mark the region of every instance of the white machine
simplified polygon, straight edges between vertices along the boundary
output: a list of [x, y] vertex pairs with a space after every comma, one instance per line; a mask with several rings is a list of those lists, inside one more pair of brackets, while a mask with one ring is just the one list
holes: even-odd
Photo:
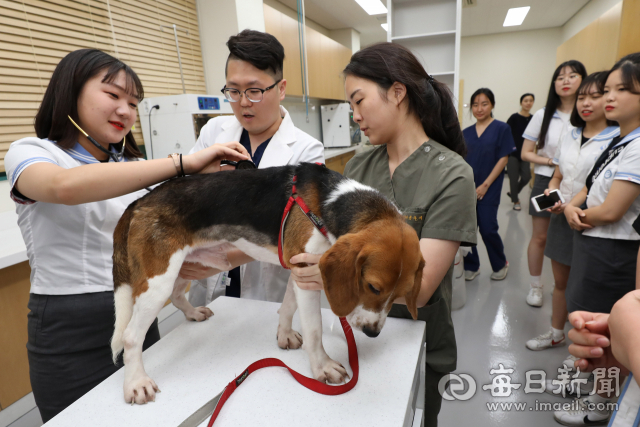
[[170, 154], [176, 152], [186, 154], [194, 147], [201, 129], [209, 119], [219, 116], [233, 114], [230, 104], [224, 97], [191, 94], [176, 95], [144, 99], [138, 109], [140, 117], [146, 152], [148, 159], [166, 158]]
[[335, 147], [348, 147], [361, 141], [359, 125], [354, 122], [352, 118], [352, 112], [348, 103], [344, 103], [337, 104], [321, 105], [321, 112], [322, 127], [323, 139], [323, 143], [326, 148]]

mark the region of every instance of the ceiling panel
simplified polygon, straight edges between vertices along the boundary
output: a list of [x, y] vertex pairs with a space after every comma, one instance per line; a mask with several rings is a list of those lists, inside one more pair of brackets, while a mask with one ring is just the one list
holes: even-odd
[[[462, 36], [467, 36], [529, 30], [556, 27], [564, 25], [570, 18], [589, 2], [589, 0], [477, 0], [477, 5], [463, 8], [462, 17]], [[512, 8], [530, 6], [531, 8], [522, 25], [509, 27], [502, 26], [508, 10]]]
[[[477, 0], [477, 5], [463, 8], [462, 15], [462, 36], [468, 36], [548, 28], [562, 26], [576, 13], [591, 0]], [[387, 33], [379, 24], [386, 21], [386, 16], [370, 16], [353, 0], [305, 0], [305, 10], [307, 18], [330, 30], [349, 28], [353, 28], [360, 33], [362, 47], [377, 42], [386, 41]], [[502, 27], [508, 8], [530, 6], [531, 8], [523, 24], [519, 26], [509, 27]], [[292, 9], [296, 11], [296, 0], [278, 0]], [[410, 0], [414, 1], [430, 1], [428, 0]]]

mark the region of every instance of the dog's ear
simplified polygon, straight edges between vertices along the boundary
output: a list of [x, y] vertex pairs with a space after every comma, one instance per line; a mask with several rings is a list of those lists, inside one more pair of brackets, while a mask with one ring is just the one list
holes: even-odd
[[334, 244], [320, 259], [319, 265], [327, 298], [332, 310], [337, 316], [343, 317], [351, 313], [359, 303], [359, 292], [361, 271], [362, 265], [366, 257], [360, 255], [363, 244], [361, 238], [356, 234], [347, 234], [340, 237]]
[[417, 321], [417, 300], [419, 292], [420, 291], [425, 263], [424, 259], [420, 255], [420, 262], [417, 270], [415, 274], [414, 283], [412, 289], [405, 295], [405, 299], [407, 307], [413, 319]]

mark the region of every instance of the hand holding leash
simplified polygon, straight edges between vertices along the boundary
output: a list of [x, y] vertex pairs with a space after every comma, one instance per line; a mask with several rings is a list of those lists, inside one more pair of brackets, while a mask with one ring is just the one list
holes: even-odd
[[205, 173], [211, 173], [221, 171], [220, 162], [225, 159], [237, 161], [244, 160], [249, 160], [249, 155], [245, 148], [238, 142], [229, 142], [227, 143], [215, 144], [205, 149], [187, 156], [183, 156], [184, 168], [186, 174]]

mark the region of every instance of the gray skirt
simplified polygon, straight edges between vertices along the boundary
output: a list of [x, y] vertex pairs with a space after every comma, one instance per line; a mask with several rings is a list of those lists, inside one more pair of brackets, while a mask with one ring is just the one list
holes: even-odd
[[553, 214], [551, 218], [547, 233], [547, 238], [544, 255], [555, 261], [568, 266], [571, 266], [573, 247], [573, 236], [574, 230], [571, 229], [566, 219], [565, 215], [562, 213], [557, 215]]
[[602, 238], [586, 236], [579, 232], [575, 232], [572, 263], [566, 291], [567, 308], [569, 312], [580, 310], [604, 313], [610, 313], [613, 305], [627, 293], [636, 288], [636, 264], [640, 240], [623, 240]]
[[[533, 187], [531, 191], [530, 198], [543, 194], [548, 187], [551, 177], [547, 177], [539, 174], [535, 174], [534, 183]], [[549, 211], [545, 211], [537, 212], [530, 199], [529, 204], [529, 214], [533, 216], [540, 217], [544, 217], [548, 218], [552, 215]]]

